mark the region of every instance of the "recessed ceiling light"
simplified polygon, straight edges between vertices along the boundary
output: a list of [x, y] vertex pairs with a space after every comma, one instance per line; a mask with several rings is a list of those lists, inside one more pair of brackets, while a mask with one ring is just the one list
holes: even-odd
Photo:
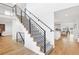
[[65, 14], [65, 16], [68, 16], [68, 14]]

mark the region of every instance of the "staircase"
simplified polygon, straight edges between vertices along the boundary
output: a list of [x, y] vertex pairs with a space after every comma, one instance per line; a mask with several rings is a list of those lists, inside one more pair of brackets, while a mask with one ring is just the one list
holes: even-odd
[[[36, 46], [35, 47], [36, 48], [37, 45], [37, 49], [38, 47], [40, 48], [40, 52], [44, 53], [44, 54], [49, 54], [52, 49], [52, 46], [49, 41], [47, 40], [46, 35], [47, 34], [44, 28], [40, 26], [34, 19], [32, 19], [32, 17], [29, 16], [29, 15], [16, 5], [14, 7], [12, 7], [12, 9], [14, 13], [19, 20], [21, 24], [23, 25], [27, 32], [28, 31], [29, 34], [31, 35], [29, 37], [31, 36], [31, 38], [33, 38], [33, 41], [36, 42]], [[21, 37], [22, 38], [22, 41], [21, 40], [17, 40], [24, 45], [26, 44], [24, 42], [26, 41], [22, 37], [21, 33], [18, 33]], [[54, 31], [43, 22], [40, 19], [40, 22], [43, 23], [51, 32]], [[36, 16], [32, 14], [33, 16], [39, 20]], [[32, 13], [28, 11], [29, 13]], [[5, 4], [4, 4], [5, 5]], [[29, 39], [28, 39], [29, 40]], [[29, 43], [30, 44], [30, 43]], [[38, 50], [39, 50], [39, 49]]]
[[[40, 47], [40, 51], [46, 54], [50, 54], [48, 53], [52, 50], [52, 46], [49, 41], [46, 40], [46, 32], [39, 24], [34, 21], [34, 19], [33, 19], [23, 11], [20, 9], [22, 8], [20, 8], [16, 6], [15, 5], [16, 9], [15, 7], [16, 15], [19, 19], [22, 24], [23, 24], [26, 29], [27, 30], [28, 30], [31, 36], [32, 38], [33, 36], [34, 41], [38, 44], [36, 45]], [[21, 15], [18, 14], [18, 10], [20, 10]]]

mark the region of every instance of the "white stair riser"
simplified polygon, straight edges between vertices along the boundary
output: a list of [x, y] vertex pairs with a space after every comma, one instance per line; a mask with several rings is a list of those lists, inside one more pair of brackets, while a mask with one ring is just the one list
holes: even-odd
[[25, 35], [25, 45], [24, 46], [37, 53], [38, 54], [42, 54], [43, 55], [45, 54], [40, 51], [40, 47], [38, 47], [36, 42], [34, 42], [34, 40], [28, 32], [27, 30], [26, 32], [26, 27], [25, 29], [22, 23], [21, 25], [24, 31]]

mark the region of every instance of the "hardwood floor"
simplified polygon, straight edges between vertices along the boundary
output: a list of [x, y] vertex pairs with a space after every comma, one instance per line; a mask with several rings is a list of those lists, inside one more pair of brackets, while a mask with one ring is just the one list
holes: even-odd
[[35, 53], [28, 49], [24, 47], [20, 44], [16, 43], [15, 41], [11, 40], [11, 37], [7, 36], [5, 37], [0, 37], [0, 55], [28, 55], [35, 54]]
[[[24, 47], [20, 44], [16, 43], [15, 41], [11, 40], [11, 37], [7, 36], [3, 37], [0, 37], [0, 55], [32, 55], [33, 54], [34, 56], [35, 53], [28, 49]], [[66, 36], [61, 36], [61, 38], [60, 39], [55, 41], [55, 47], [49, 55], [79, 55], [79, 43], [75, 41], [73, 41], [69, 40], [73, 38], [64, 37]]]
[[[56, 46], [49, 55], [79, 55], [79, 43], [74, 40], [71, 39], [73, 38], [69, 38], [67, 37], [61, 36], [61, 38], [59, 40], [55, 41], [55, 46]], [[71, 42], [71, 40], [72, 40], [72, 41]]]

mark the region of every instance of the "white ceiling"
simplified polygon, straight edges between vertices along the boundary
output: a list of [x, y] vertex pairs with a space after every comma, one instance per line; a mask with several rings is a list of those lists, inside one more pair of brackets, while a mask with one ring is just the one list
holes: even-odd
[[[1, 5], [0, 3], [0, 10], [12, 10], [12, 8], [10, 8], [14, 6], [14, 5], [10, 3], [6, 3], [4, 6], [3, 2]], [[7, 5], [11, 6], [11, 7], [5, 6]]]
[[56, 3], [51, 6], [55, 5], [54, 6], [54, 11], [58, 11], [64, 9], [76, 6], [79, 6], [79, 3]]
[[60, 22], [64, 23], [69, 22], [74, 22], [72, 23], [77, 22], [79, 21], [79, 6], [75, 6], [70, 8], [60, 10], [55, 12], [54, 14], [55, 20], [55, 22]]
[[[63, 22], [70, 21], [70, 23], [73, 19], [73, 21], [78, 20], [79, 16], [79, 7], [73, 7], [75, 6], [79, 6], [79, 3], [56, 3], [54, 4], [48, 4], [48, 7], [49, 5], [51, 9], [54, 9], [55, 13], [54, 17], [55, 15], [55, 20], [56, 22], [63, 21]], [[5, 8], [8, 9], [10, 9], [4, 6], [1, 7], [0, 5], [0, 10], [5, 9]], [[22, 7], [23, 7], [27, 4], [21, 4], [19, 3], [18, 5]], [[14, 4], [12, 3], [6, 3], [7, 5], [14, 6]], [[43, 4], [44, 4], [44, 3], [43, 2]], [[22, 5], [23, 6], [21, 6], [21, 5]]]
[[[56, 3], [50, 4], [52, 3], [48, 4], [47, 2], [47, 4], [52, 6], [54, 9], [54, 11], [58, 11], [64, 9], [74, 6], [78, 6], [79, 4], [79, 3]], [[5, 4], [13, 7], [15, 4], [15, 3], [5, 3]], [[23, 8], [26, 4], [29, 4], [27, 3], [16, 3], [18, 5], [22, 5]], [[30, 4], [32, 4], [31, 2]], [[34, 2], [33, 4], [35, 4]], [[40, 2], [39, 4], [41, 4]], [[44, 4], [44, 3], [43, 2], [43, 4]], [[45, 2], [45, 4], [46, 4], [46, 3]], [[0, 5], [1, 5], [1, 4], [0, 3]], [[4, 5], [3, 6], [4, 8]]]

